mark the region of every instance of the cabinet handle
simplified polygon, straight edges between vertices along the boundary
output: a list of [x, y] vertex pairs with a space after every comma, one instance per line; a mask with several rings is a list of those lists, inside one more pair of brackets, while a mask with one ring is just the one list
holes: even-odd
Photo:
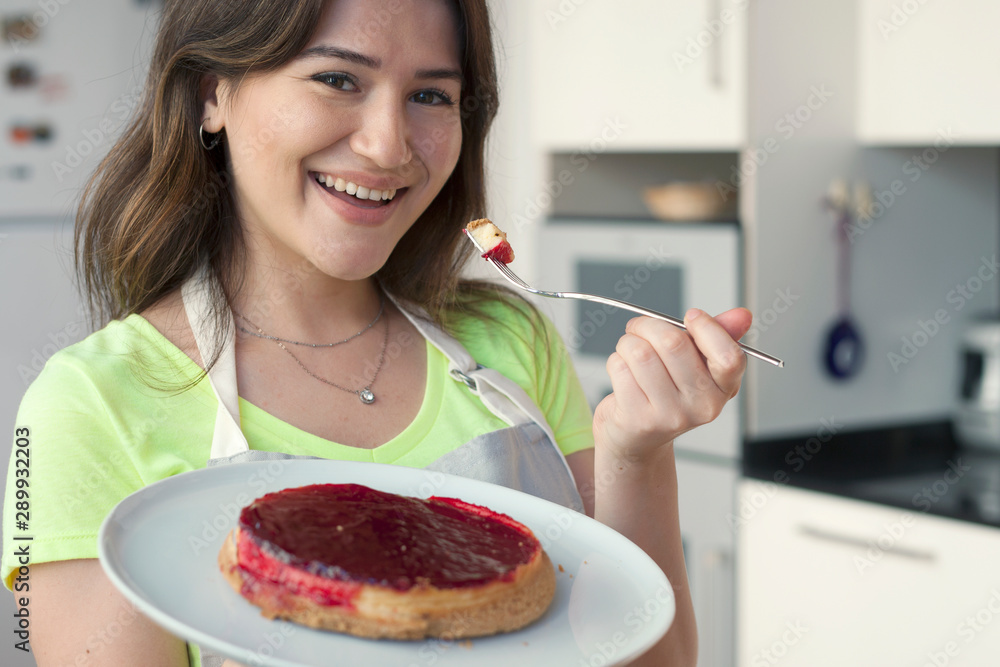
[[[709, 82], [711, 86], [717, 89], [722, 89], [724, 85], [722, 69], [722, 59], [721, 38], [725, 31], [721, 29], [718, 35], [715, 35], [707, 54], [709, 70]], [[708, 21], [720, 20], [721, 12], [721, 0], [709, 0], [707, 7], [709, 15]]]
[[836, 543], [867, 548], [874, 546], [881, 550], [885, 555], [893, 555], [911, 559], [929, 562], [936, 560], [936, 555], [930, 552], [902, 547], [894, 543], [888, 548], [883, 548], [873, 540], [865, 540], [859, 537], [848, 536], [804, 525], [799, 525], [799, 532], [809, 537]]

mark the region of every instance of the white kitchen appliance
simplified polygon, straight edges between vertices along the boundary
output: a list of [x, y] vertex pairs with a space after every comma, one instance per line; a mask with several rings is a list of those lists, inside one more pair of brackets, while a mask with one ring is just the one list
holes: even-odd
[[[617, 298], [681, 318], [689, 307], [697, 307], [713, 315], [741, 304], [741, 248], [739, 226], [733, 223], [696, 223], [688, 224], [600, 219], [560, 219], [550, 221], [539, 231], [537, 288], [549, 290], [575, 291]], [[714, 422], [682, 435], [675, 441], [682, 537], [700, 637], [699, 667], [731, 667], [734, 657], [734, 558], [735, 534], [731, 523], [740, 468], [741, 432], [739, 399], [734, 399]], [[592, 407], [612, 390], [605, 363], [634, 314], [583, 301], [544, 300], [536, 302], [552, 319], [564, 339]]]
[[[24, 392], [54, 352], [84, 337], [89, 332], [86, 311], [73, 282], [73, 218], [84, 183], [136, 110], [162, 3], [147, 0], [0, 0], [0, 253], [0, 305], [7, 324], [0, 333], [0, 460], [9, 461], [15, 427], [39, 427], [16, 422], [16, 412]], [[35, 656], [16, 647], [16, 639], [0, 644], [0, 665], [7, 667], [35, 666]], [[0, 617], [14, 618], [16, 603], [13, 595], [0, 595]], [[102, 664], [107, 655], [91, 655], [90, 664]], [[0, 502], [14, 502], [12, 494]], [[31, 446], [44, 446], [34, 439]]]
[[964, 444], [974, 447], [1000, 449], [1000, 316], [980, 319], [969, 325], [962, 339], [961, 357], [963, 366], [959, 395], [954, 422], [957, 437]]

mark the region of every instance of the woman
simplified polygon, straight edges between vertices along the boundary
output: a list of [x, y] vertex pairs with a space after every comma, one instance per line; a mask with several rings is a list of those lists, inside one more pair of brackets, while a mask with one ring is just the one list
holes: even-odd
[[[607, 365], [614, 390], [591, 417], [562, 346], [547, 323], [512, 295], [456, 278], [469, 253], [459, 229], [485, 212], [483, 162], [485, 135], [496, 109], [496, 80], [485, 3], [471, 0], [316, 0], [288, 3], [176, 0], [166, 5], [142, 111], [100, 168], [81, 206], [78, 231], [81, 271], [97, 308], [114, 319], [102, 330], [55, 356], [25, 396], [17, 423], [32, 426], [33, 558], [31, 572], [32, 645], [40, 664], [183, 665], [189, 660], [185, 644], [130, 610], [95, 561], [97, 526], [119, 499], [156, 479], [226, 461], [285, 455], [370, 460], [456, 471], [495, 481], [524, 477], [521, 488], [582, 509], [631, 538], [659, 563], [675, 587], [678, 614], [668, 635], [643, 658], [645, 664], [695, 665], [696, 635], [679, 534], [672, 439], [714, 418], [738, 389], [746, 361], [734, 341], [749, 329], [749, 313], [741, 309], [712, 318], [694, 309], [687, 314], [688, 334], [646, 317], [632, 320]], [[537, 406], [511, 421], [485, 396], [496, 391], [526, 392]], [[13, 575], [10, 510], [5, 515], [4, 576], [9, 587]], [[510, 447], [534, 459], [526, 471], [493, 457]], [[500, 371], [508, 379], [488, 379], [477, 364]]]

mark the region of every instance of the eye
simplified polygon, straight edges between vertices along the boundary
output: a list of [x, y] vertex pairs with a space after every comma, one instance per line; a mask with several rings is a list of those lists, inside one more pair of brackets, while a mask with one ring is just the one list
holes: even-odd
[[313, 79], [323, 83], [337, 90], [350, 91], [355, 91], [358, 87], [353, 77], [345, 73], [331, 72], [315, 75]]
[[422, 90], [412, 95], [410, 99], [417, 104], [432, 106], [439, 105], [444, 105], [451, 106], [455, 104], [454, 100], [444, 91], [437, 89]]

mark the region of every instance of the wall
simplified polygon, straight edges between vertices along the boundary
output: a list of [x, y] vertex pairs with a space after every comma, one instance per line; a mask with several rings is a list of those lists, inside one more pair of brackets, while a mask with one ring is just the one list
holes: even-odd
[[[755, 337], [758, 346], [786, 360], [783, 371], [751, 362], [747, 385], [749, 433], [756, 436], [815, 432], [825, 417], [850, 428], [877, 423], [940, 418], [950, 413], [957, 382], [957, 343], [970, 314], [998, 306], [996, 271], [979, 292], [959, 309], [953, 289], [975, 277], [985, 258], [992, 259], [998, 248], [998, 174], [996, 149], [945, 147], [925, 172], [911, 161], [926, 148], [860, 148], [854, 141], [856, 118], [856, 9], [853, 3], [799, 3], [792, 0], [772, 0], [751, 5], [750, 46], [750, 147], [778, 149], [756, 153], [763, 163], [749, 178], [742, 204], [748, 256], [747, 272], [749, 304], [758, 316], [771, 322]], [[818, 206], [831, 178], [870, 181], [888, 203], [893, 181], [902, 193], [850, 246], [853, 254], [852, 307], [868, 351], [861, 373], [847, 382], [832, 381], [820, 363], [823, 338], [836, 313], [836, 253], [832, 219]], [[920, 322], [936, 333], [903, 364], [889, 362], [890, 352], [902, 356], [904, 338], [924, 342]], [[942, 326], [926, 324], [943, 310]], [[799, 113], [801, 120], [790, 121], [786, 115]]]

